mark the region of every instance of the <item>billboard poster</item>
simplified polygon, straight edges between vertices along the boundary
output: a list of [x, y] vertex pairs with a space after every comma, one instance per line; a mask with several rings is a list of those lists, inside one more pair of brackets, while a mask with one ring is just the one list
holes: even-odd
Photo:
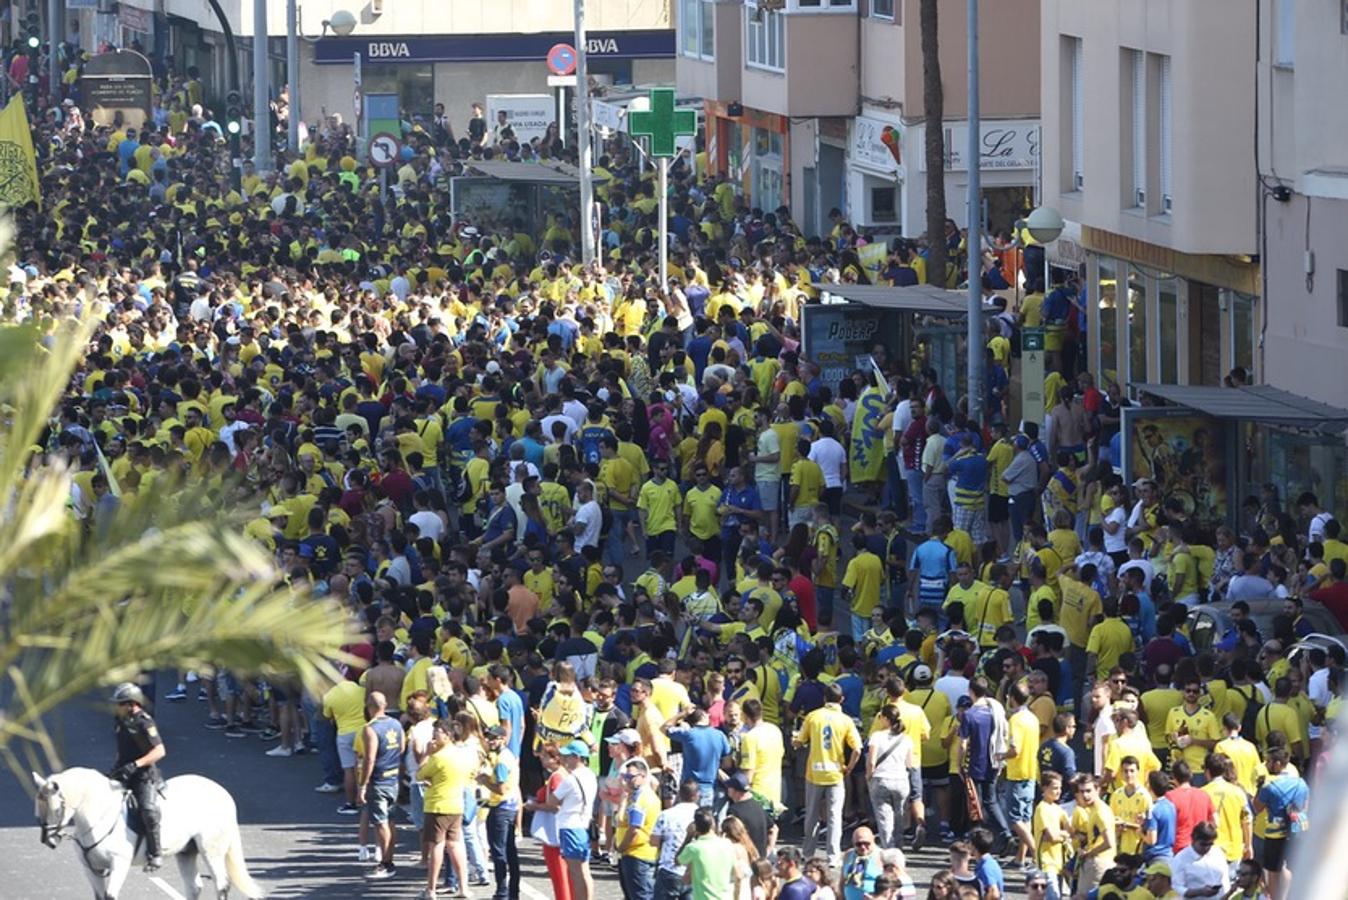
[[802, 352], [805, 358], [821, 367], [820, 381], [835, 392], [839, 383], [856, 372], [877, 343], [885, 346], [888, 358], [893, 358], [899, 343], [900, 318], [897, 312], [853, 303], [835, 304], [807, 304], [802, 311]]
[[1127, 417], [1127, 436], [1131, 437], [1126, 477], [1132, 481], [1148, 477], [1157, 483], [1161, 502], [1177, 497], [1194, 521], [1208, 529], [1226, 523], [1228, 511], [1228, 472], [1227, 424], [1221, 420], [1206, 415], [1184, 414], [1155, 416], [1131, 415]]
[[489, 128], [496, 128], [498, 111], [505, 111], [507, 124], [512, 128], [518, 141], [523, 144], [535, 138], [541, 138], [556, 119], [556, 99], [550, 94], [488, 94], [486, 98], [486, 115]]

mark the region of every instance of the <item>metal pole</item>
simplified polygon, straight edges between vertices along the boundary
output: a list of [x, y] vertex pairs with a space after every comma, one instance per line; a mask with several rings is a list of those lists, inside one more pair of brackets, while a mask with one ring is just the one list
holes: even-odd
[[592, 224], [593, 191], [589, 126], [590, 115], [587, 76], [587, 52], [584, 13], [585, 0], [574, 0], [576, 65], [576, 121], [577, 127], [582, 246], [582, 260], [585, 265], [592, 263], [595, 257], [595, 237]]
[[59, 62], [59, 50], [61, 42], [61, 16], [63, 4], [58, 0], [47, 0], [47, 22], [49, 37], [48, 41], [49, 49], [48, 71], [49, 103], [55, 107], [59, 107], [62, 99], [61, 93], [62, 83]]
[[658, 207], [659, 221], [658, 240], [660, 291], [666, 290], [668, 283], [668, 193], [667, 182], [669, 163], [669, 158], [661, 157], [658, 162]]
[[253, 0], [253, 13], [254, 142], [254, 157], [255, 171], [259, 174], [269, 173], [273, 168], [271, 143], [269, 58], [267, 42], [267, 0]]
[[299, 44], [298, 34], [299, 28], [297, 0], [287, 0], [286, 21], [287, 85], [289, 99], [287, 147], [291, 154], [298, 154], [300, 145], [299, 130], [300, 117], [299, 104], [300, 75]]
[[982, 226], [981, 219], [981, 187], [980, 166], [981, 160], [979, 82], [978, 0], [968, 0], [968, 135], [966, 157], [968, 176], [968, 240], [967, 355], [968, 411], [971, 422], [977, 425], [982, 423], [983, 391], [982, 381], [983, 351], [981, 261]]

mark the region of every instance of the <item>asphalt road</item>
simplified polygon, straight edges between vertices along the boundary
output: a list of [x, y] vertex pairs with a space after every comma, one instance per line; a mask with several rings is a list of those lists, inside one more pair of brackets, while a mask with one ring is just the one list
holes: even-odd
[[[400, 869], [397, 879], [370, 883], [361, 876], [368, 867], [356, 861], [355, 818], [336, 815], [337, 795], [314, 793], [319, 778], [316, 757], [268, 758], [263, 752], [271, 746], [254, 736], [234, 740], [204, 728], [205, 704], [192, 700], [175, 704], [161, 703], [158, 720], [170, 751], [163, 767], [167, 776], [191, 772], [214, 779], [230, 791], [238, 806], [249, 869], [274, 898], [414, 898], [420, 891], [423, 874], [410, 855], [417, 845], [408, 822], [399, 827]], [[7, 900], [83, 900], [91, 894], [72, 840], [52, 851], [39, 843], [29, 785], [21, 783], [7, 769], [0, 774], [0, 898]], [[111, 711], [91, 701], [59, 710], [51, 725], [63, 763], [105, 769], [112, 763]], [[182, 888], [175, 866], [169, 864], [154, 880], [137, 870], [128, 878], [121, 900], [162, 900], [181, 896]], [[539, 848], [527, 839], [521, 847], [526, 900], [544, 900], [552, 895]], [[909, 864], [923, 896], [930, 875], [945, 863], [946, 854], [938, 847], [911, 854]], [[596, 870], [598, 900], [613, 900], [622, 896], [615, 874], [601, 867]], [[475, 898], [489, 897], [489, 888], [474, 888]]]

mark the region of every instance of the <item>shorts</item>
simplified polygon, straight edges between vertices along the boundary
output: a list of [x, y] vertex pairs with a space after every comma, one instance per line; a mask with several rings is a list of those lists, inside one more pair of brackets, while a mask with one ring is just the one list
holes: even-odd
[[354, 745], [357, 732], [352, 732], [344, 734], [337, 734], [336, 743], [340, 764], [343, 769], [352, 769], [356, 766], [357, 756]]
[[368, 785], [366, 796], [366, 807], [369, 813], [369, 818], [372, 823], [381, 824], [389, 820], [390, 813], [396, 802], [398, 787], [396, 780], [392, 782]]
[[762, 508], [765, 511], [776, 511], [779, 507], [779, 496], [781, 479], [757, 480], [757, 487]]
[[438, 843], [446, 841], [456, 842], [462, 839], [463, 814], [434, 813], [426, 812], [422, 833], [422, 840], [427, 843]]
[[1291, 848], [1291, 838], [1264, 838], [1260, 862], [1264, 870], [1271, 872], [1281, 872], [1290, 856]]
[[1003, 782], [1002, 791], [1002, 804], [1008, 820], [1012, 823], [1028, 823], [1032, 820], [1036, 785], [1035, 780], [1008, 780]]
[[[950, 782], [949, 763], [922, 767], [920, 779], [920, 783], [926, 785], [934, 787], [947, 787]], [[911, 796], [917, 796], [917, 791], [910, 788]]]
[[908, 767], [907, 774], [909, 785], [909, 796], [912, 800], [921, 801], [923, 796], [924, 777], [923, 779], [922, 769], [915, 767]]
[[995, 494], [990, 494], [988, 498], [987, 518], [990, 523], [1008, 522], [1010, 518], [1010, 510], [1009, 497]]
[[559, 830], [560, 850], [563, 859], [580, 861], [584, 862], [590, 860], [590, 843], [588, 831], [581, 829], [564, 828]]
[[216, 673], [216, 691], [220, 700], [225, 701], [242, 695], [242, 688], [238, 680], [226, 670], [220, 668]]

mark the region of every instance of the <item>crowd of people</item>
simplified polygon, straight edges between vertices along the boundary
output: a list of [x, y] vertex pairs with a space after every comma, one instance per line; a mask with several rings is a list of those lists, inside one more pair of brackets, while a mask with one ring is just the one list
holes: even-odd
[[[457, 143], [441, 115], [405, 123], [410, 155], [384, 197], [341, 123], [323, 123], [271, 173], [231, 172], [223, 134], [194, 80], [166, 79], [143, 127], [87, 125], [67, 104], [34, 121], [43, 206], [21, 209], [3, 317], [48, 332], [83, 314], [101, 323], [53, 425], [45, 454], [77, 466], [70, 513], [97, 529], [135, 492], [204, 488], [220, 506], [248, 512], [244, 534], [268, 548], [291, 586], [339, 599], [364, 639], [349, 646], [348, 678], [320, 696], [224, 670], [201, 674], [208, 729], [273, 739], [272, 758], [316, 753], [325, 790], [358, 822], [358, 854], [372, 879], [394, 878], [407, 850], [423, 863], [425, 896], [490, 885], [497, 900], [520, 896], [520, 854], [540, 845], [556, 898], [592, 900], [594, 867], [616, 867], [625, 899], [854, 900], [929, 897], [1290, 897], [1290, 849], [1309, 826], [1307, 785], [1334, 739], [1345, 655], [1337, 644], [1306, 646], [1305, 605], [1321, 604], [1348, 626], [1348, 551], [1337, 519], [1308, 493], [1286, 509], [1271, 488], [1237, 529], [1200, 522], [1147, 478], [1125, 485], [1107, 455], [1128, 400], [1051, 346], [1048, 421], [1013, 424], [1006, 396], [1012, 330], [1073, 319], [1074, 284], [1029, 284], [990, 337], [986, 426], [899, 347], [874, 347], [875, 368], [827, 385], [801, 346], [801, 312], [830, 281], [923, 282], [924, 240], [896, 242], [878, 274], [863, 269], [856, 251], [868, 238], [838, 217], [831, 234], [803, 235], [788, 209], [756, 210], [698, 154], [671, 166], [670, 282], [658, 281], [655, 180], [620, 143], [604, 148], [602, 260], [580, 263], [576, 215], [489, 232], [451, 213], [446, 179], [485, 155], [537, 160], [574, 154], [559, 141], [524, 143], [474, 117]], [[1231, 630], [1197, 646], [1191, 610], [1228, 599]], [[940, 843], [950, 860], [934, 878], [915, 880], [904, 854]], [[986, 283], [1020, 282], [993, 258]], [[867, 464], [860, 443], [877, 446], [882, 465]], [[397, 835], [401, 807], [418, 830]], [[191, 699], [186, 679], [167, 700]]]

